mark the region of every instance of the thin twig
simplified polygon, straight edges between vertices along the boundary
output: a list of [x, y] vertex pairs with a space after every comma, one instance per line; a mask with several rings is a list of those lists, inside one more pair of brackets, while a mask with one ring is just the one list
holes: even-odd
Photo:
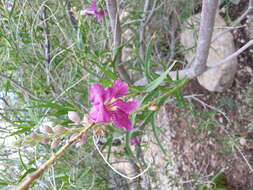
[[45, 68], [46, 66], [47, 78], [47, 82], [49, 86], [50, 82], [50, 74], [49, 76], [50, 70], [49, 71], [51, 60], [51, 55], [50, 51], [51, 47], [50, 42], [50, 35], [48, 22], [47, 15], [47, 7], [45, 6], [44, 5], [42, 13], [43, 21], [44, 37], [45, 41], [44, 39], [44, 53], [46, 64]]
[[140, 30], [139, 34], [140, 46], [140, 57], [143, 61], [144, 60], [146, 49], [145, 41], [146, 31], [146, 27], [150, 21], [155, 11], [156, 7], [157, 0], [154, 2], [153, 2], [153, 6], [151, 8], [151, 3], [152, 1], [148, 0], [146, 0], [144, 6], [142, 22], [141, 22], [139, 30]]
[[41, 165], [39, 169], [27, 178], [17, 189], [18, 190], [28, 190], [30, 187], [34, 182], [37, 179], [42, 175], [47, 168], [54, 164], [56, 160], [60, 158], [67, 149], [76, 141], [83, 135], [86, 131], [95, 126], [95, 124], [92, 124], [87, 127], [86, 127], [76, 136], [72, 139], [71, 139], [62, 147], [61, 148], [58, 152], [52, 155], [45, 163]]
[[17, 89], [26, 94], [34, 99], [39, 100], [39, 98], [35, 96], [35, 94], [31, 92], [31, 91], [26, 88], [22, 86], [17, 82], [9, 77], [3, 74], [0, 74], [0, 78], [7, 80], [11, 82], [13, 86], [15, 86]]
[[209, 66], [208, 69], [210, 69], [218, 67], [234, 58], [238, 56], [247, 49], [251, 46], [253, 45], [253, 40], [250, 40], [249, 42], [242, 47], [232, 54], [228, 56], [224, 59], [216, 64]]
[[[204, 72], [218, 67], [226, 63], [232, 59], [240, 55], [240, 54], [251, 46], [253, 45], [253, 40], [250, 40], [249, 42], [232, 54], [226, 57], [226, 58], [219, 62], [211, 66], [207, 67], [206, 66], [206, 70], [204, 70]], [[176, 80], [178, 75], [178, 78], [182, 78], [187, 77], [191, 79], [196, 77], [203, 73], [196, 74], [198, 73], [195, 73], [193, 68], [188, 68], [190, 69], [185, 69], [177, 71], [173, 71], [169, 73], [169, 76], [174, 80]]]
[[116, 67], [122, 78], [128, 82], [129, 83], [131, 83], [132, 82], [130, 77], [123, 65], [120, 65], [121, 61], [121, 50], [119, 49], [121, 45], [121, 36], [122, 32], [120, 22], [118, 13], [117, 4], [116, 0], [106, 0], [107, 11], [108, 11], [113, 38], [112, 49], [113, 47], [113, 56], [115, 61]]
[[215, 35], [212, 40], [212, 43], [218, 39], [223, 35], [228, 32], [237, 28], [236, 26], [241, 23], [242, 20], [250, 13], [253, 8], [253, 1], [251, 0], [249, 0], [249, 4], [247, 9], [233, 24], [228, 28]]
[[100, 139], [96, 139], [94, 134], [93, 137], [93, 142], [95, 146], [95, 147], [100, 155], [103, 159], [106, 164], [116, 173], [122, 177], [127, 179], [129, 180], [133, 180], [139, 177], [148, 171], [151, 165], [151, 163], [150, 161], [146, 169], [144, 170], [140, 173], [132, 177], [129, 177], [116, 170], [107, 160], [104, 156], [102, 152], [100, 150], [97, 144], [97, 143], [99, 140]]

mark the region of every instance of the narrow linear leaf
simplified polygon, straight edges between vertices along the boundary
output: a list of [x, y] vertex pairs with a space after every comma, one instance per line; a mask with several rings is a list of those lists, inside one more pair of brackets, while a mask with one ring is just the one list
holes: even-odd
[[155, 123], [156, 123], [156, 114], [153, 114], [152, 117], [151, 121], [152, 129], [153, 133], [158, 145], [164, 154], [167, 155], [166, 151], [163, 146], [159, 138], [159, 130]]
[[159, 76], [161, 77], [158, 77], [158, 78], [154, 80], [150, 83], [144, 88], [144, 91], [149, 92], [153, 91], [155, 89], [166, 79], [168, 74], [174, 66], [176, 62], [174, 62], [164, 73]]

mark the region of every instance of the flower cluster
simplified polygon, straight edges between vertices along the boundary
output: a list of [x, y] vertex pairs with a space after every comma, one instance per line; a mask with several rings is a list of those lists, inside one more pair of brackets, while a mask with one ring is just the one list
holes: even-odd
[[81, 17], [83, 15], [89, 15], [94, 16], [99, 23], [101, 23], [104, 15], [108, 13], [104, 10], [98, 10], [97, 5], [97, 4], [96, 0], [94, 0], [91, 5], [91, 7], [85, 9], [80, 12]]
[[132, 129], [132, 125], [129, 116], [130, 113], [135, 111], [137, 107], [138, 103], [138, 102], [134, 100], [132, 101], [123, 101], [123, 100], [119, 98], [123, 96], [128, 92], [128, 84], [122, 81], [118, 78], [115, 82], [113, 86], [109, 88], [105, 88], [105, 87], [99, 84], [94, 84], [89, 91], [89, 99], [91, 102], [93, 106], [88, 116], [89, 119], [96, 123], [109, 123], [112, 121], [115, 126], [119, 128], [123, 128], [128, 131]]

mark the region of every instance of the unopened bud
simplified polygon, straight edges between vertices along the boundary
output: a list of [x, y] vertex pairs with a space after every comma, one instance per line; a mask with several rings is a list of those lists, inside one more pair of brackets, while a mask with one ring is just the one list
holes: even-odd
[[53, 149], [57, 147], [60, 143], [61, 142], [61, 138], [57, 138], [53, 140], [51, 144], [51, 149]]
[[56, 133], [65, 133], [63, 132], [67, 131], [67, 129], [61, 125], [55, 125], [57, 126], [53, 127], [53, 132]]
[[157, 111], [158, 110], [158, 106], [154, 105], [150, 106], [148, 109], [151, 111]]
[[42, 144], [48, 144], [50, 140], [51, 139], [47, 137], [43, 137], [45, 138], [41, 138], [43, 139], [39, 142]]
[[70, 120], [76, 123], [80, 123], [81, 121], [80, 117], [79, 116], [76, 112], [70, 111], [69, 113], [68, 111], [68, 116]]
[[53, 133], [53, 132], [52, 128], [47, 125], [46, 125], [42, 126], [43, 133], [44, 132], [49, 133]]

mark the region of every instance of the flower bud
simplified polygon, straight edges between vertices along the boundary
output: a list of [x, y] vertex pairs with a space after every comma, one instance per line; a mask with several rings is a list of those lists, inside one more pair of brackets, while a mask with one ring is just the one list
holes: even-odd
[[42, 128], [43, 132], [49, 133], [53, 133], [53, 132], [52, 128], [47, 125], [43, 125]]
[[148, 109], [151, 111], [157, 111], [158, 110], [158, 106], [154, 105], [150, 106]]
[[51, 149], [55, 149], [60, 143], [61, 142], [61, 138], [57, 138], [53, 140], [51, 144]]
[[68, 116], [70, 120], [76, 123], [80, 123], [81, 121], [80, 117], [79, 116], [76, 112], [70, 111], [69, 113], [68, 111]]
[[51, 139], [47, 137], [43, 137], [41, 141], [39, 142], [42, 144], [48, 144], [50, 140]]
[[53, 132], [56, 133], [65, 133], [63, 132], [67, 131], [67, 129], [61, 125], [55, 125], [57, 126], [53, 127]]

